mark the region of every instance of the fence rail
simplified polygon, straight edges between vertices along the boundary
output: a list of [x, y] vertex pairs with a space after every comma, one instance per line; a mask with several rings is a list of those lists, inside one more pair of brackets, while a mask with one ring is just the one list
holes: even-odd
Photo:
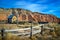
[[10, 33], [13, 35], [22, 36], [28, 37], [32, 37], [32, 35], [36, 34], [41, 32], [42, 35], [43, 30], [41, 29], [45, 29], [54, 30], [54, 28], [45, 27], [40, 25], [38, 26], [30, 28], [32, 27], [28, 28], [24, 28], [16, 29], [2, 29], [0, 30], [2, 38], [3, 40], [4, 33], [7, 33], [5, 32]]

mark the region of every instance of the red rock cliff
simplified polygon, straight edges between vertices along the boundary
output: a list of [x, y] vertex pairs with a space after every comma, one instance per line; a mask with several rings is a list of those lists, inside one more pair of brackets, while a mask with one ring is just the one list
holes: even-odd
[[[60, 19], [59, 19], [55, 16], [49, 14], [45, 14], [36, 12], [32, 12], [28, 10], [22, 9], [15, 9], [16, 13], [18, 10], [18, 21], [28, 21], [41, 22], [60, 22]], [[11, 13], [11, 9], [8, 9], [6, 12], [5, 10], [5, 9], [2, 11], [0, 12], [1, 15], [1, 12], [3, 13], [4, 10], [6, 13], [4, 13], [4, 14], [8, 15], [3, 18], [2, 19], [7, 18], [8, 18], [8, 17]], [[1, 16], [0, 15], [0, 20], [1, 20]]]

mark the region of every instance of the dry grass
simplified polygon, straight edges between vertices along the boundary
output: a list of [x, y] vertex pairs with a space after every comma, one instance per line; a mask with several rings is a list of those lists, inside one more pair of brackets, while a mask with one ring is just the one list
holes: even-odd
[[[60, 40], [60, 24], [51, 24], [48, 26], [50, 27], [50, 25], [52, 25], [51, 27], [53, 27], [53, 26], [56, 27], [56, 29], [53, 33], [52, 31], [50, 35], [53, 36], [49, 38], [48, 36], [50, 36], [46, 34], [42, 35], [40, 33], [32, 36], [32, 40], [56, 40]], [[31, 40], [29, 37], [19, 36], [13, 35], [10, 33], [6, 33], [6, 36], [3, 38], [6, 40]], [[7, 26], [7, 25], [0, 24], [0, 27]], [[12, 27], [10, 28], [9, 26], [8, 29], [14, 28]], [[0, 39], [1, 40], [1, 36]], [[11, 26], [11, 25], [10, 24], [10, 26]], [[16, 26], [16, 25], [15, 24], [15, 26]], [[48, 33], [48, 32], [47, 31], [47, 33]]]

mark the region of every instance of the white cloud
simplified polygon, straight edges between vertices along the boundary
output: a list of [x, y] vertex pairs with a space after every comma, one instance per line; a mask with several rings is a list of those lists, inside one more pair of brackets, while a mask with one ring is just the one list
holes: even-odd
[[43, 6], [39, 4], [31, 4], [27, 6], [27, 9], [29, 9], [36, 12], [39, 12], [47, 8], [46, 6]]
[[40, 0], [36, 2], [39, 3], [45, 3], [51, 0]]
[[18, 1], [14, 4], [17, 5], [26, 5], [28, 3], [24, 1]]
[[53, 13], [57, 10], [48, 10], [50, 11], [42, 12], [40, 13], [49, 14], [55, 14]]
[[38, 4], [34, 3], [30, 3], [25, 1], [19, 1], [15, 3], [15, 7], [17, 7], [27, 9], [32, 11], [35, 12], [47, 13], [52, 13], [54, 11], [56, 10], [50, 10], [46, 12], [42, 12], [42, 10], [47, 9], [49, 7], [46, 5]]
[[26, 9], [30, 10], [34, 12], [35, 10], [35, 12], [39, 12], [47, 8], [47, 6], [39, 4], [31, 3], [24, 1], [19, 1], [15, 3], [15, 7], [23, 8]]
[[57, 10], [55, 10], [50, 10], [47, 12], [53, 12]]

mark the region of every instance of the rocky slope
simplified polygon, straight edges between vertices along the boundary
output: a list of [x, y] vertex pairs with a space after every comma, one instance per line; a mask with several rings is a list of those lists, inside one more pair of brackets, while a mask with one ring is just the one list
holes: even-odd
[[[36, 12], [32, 12], [28, 10], [22, 9], [16, 8], [18, 9], [14, 9], [15, 13], [14, 11], [14, 15], [16, 15], [17, 16], [18, 14], [18, 21], [27, 21], [40, 22], [60, 22], [60, 19], [59, 19], [55, 16], [48, 14], [44, 14]], [[7, 15], [4, 17], [8, 18], [8, 16], [12, 13], [12, 9], [0, 9], [0, 14], [2, 14], [2, 13]], [[3, 16], [0, 16], [1, 17]], [[1, 18], [0, 19], [1, 21]], [[4, 20], [5, 20], [6, 19], [4, 19]], [[2, 18], [2, 19], [3, 19], [3, 18]]]

